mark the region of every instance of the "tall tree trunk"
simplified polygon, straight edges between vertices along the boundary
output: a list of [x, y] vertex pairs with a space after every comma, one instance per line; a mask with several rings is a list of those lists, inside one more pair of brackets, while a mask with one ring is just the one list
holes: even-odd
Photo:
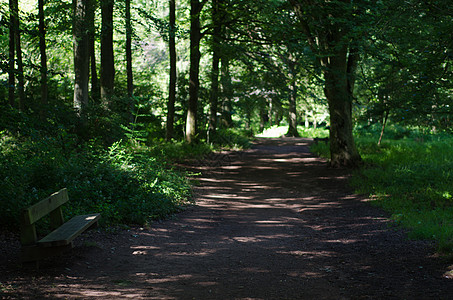
[[296, 107], [297, 101], [297, 95], [296, 72], [296, 67], [295, 69], [296, 62], [292, 60], [291, 54], [288, 60], [288, 64], [291, 78], [290, 80], [289, 95], [289, 116], [288, 120], [289, 126], [286, 136], [293, 137], [298, 137], [300, 136], [297, 129], [297, 105]]
[[80, 135], [84, 134], [86, 127], [86, 109], [88, 105], [88, 101], [89, 65], [88, 32], [87, 11], [90, 0], [73, 0], [73, 32], [74, 54], [74, 71], [75, 75], [74, 96], [74, 108], [79, 120], [77, 131]]
[[129, 113], [129, 117], [131, 124], [134, 120], [133, 113], [134, 106], [133, 95], [134, 89], [133, 80], [132, 57], [132, 32], [131, 15], [130, 0], [126, 0], [125, 6], [126, 12], [125, 11], [126, 33], [126, 62], [127, 84], [127, 91], [129, 107], [128, 108]]
[[358, 54], [354, 49], [349, 49], [350, 30], [348, 26], [342, 26], [341, 23], [323, 22], [327, 19], [335, 21], [335, 18], [357, 20], [351, 12], [358, 12], [351, 6], [353, 2], [345, 1], [324, 1], [326, 8], [330, 6], [332, 10], [320, 9], [315, 1], [289, 0], [300, 22], [300, 29], [306, 37], [309, 45], [323, 68], [325, 84], [324, 91], [329, 105], [330, 119], [330, 143], [331, 165], [335, 167], [355, 167], [361, 163], [361, 159], [354, 142], [352, 131], [352, 106], [355, 68], [357, 64]]
[[96, 32], [95, 17], [95, 13], [97, 5], [97, 0], [90, 0], [89, 7], [88, 15], [87, 20], [88, 18], [89, 29], [88, 33], [89, 35], [88, 39], [88, 43], [90, 62], [91, 84], [91, 98], [97, 103], [100, 98], [100, 88], [98, 76], [97, 72], [96, 55], [95, 48]]
[[41, 67], [40, 65], [41, 81], [41, 96], [40, 115], [43, 119], [45, 116], [44, 110], [47, 104], [48, 98], [47, 69], [46, 41], [45, 36], [46, 38], [46, 32], [44, 14], [44, 0], [39, 0], [38, 3], [39, 28], [39, 39], [40, 57]]
[[379, 139], [377, 145], [380, 146], [382, 141], [385, 129], [389, 114], [389, 110], [388, 108], [385, 112], [384, 118], [383, 119], [382, 126]]
[[325, 86], [324, 91], [329, 105], [330, 119], [330, 140], [331, 166], [336, 167], [356, 167], [361, 161], [361, 159], [354, 142], [352, 131], [353, 127], [352, 122], [352, 100], [351, 87], [353, 87], [353, 83], [351, 79], [352, 74], [348, 74], [348, 62], [347, 47], [345, 44], [341, 49], [337, 50], [335, 54], [329, 57], [328, 62], [324, 71]]
[[274, 121], [273, 114], [274, 116], [273, 103], [272, 98], [268, 98], [268, 116], [270, 124], [268, 125], [272, 126], [274, 125]]
[[9, 75], [8, 84], [8, 95], [9, 103], [12, 107], [16, 107], [15, 98], [15, 17], [16, 19], [15, 10], [15, 0], [9, 0], [10, 21], [9, 22], [9, 64], [8, 71]]
[[220, 38], [221, 32], [219, 0], [212, 0], [212, 20], [213, 24], [212, 47], [213, 54], [212, 59], [211, 82], [210, 105], [210, 114], [208, 130], [208, 137], [214, 137], [216, 132], [217, 126], [217, 119], [219, 87], [219, 73], [220, 51], [219, 47], [221, 36]]
[[222, 125], [226, 128], [230, 128], [233, 126], [232, 117], [232, 108], [231, 101], [233, 94], [232, 84], [231, 79], [229, 67], [229, 60], [227, 56], [223, 55], [221, 59], [221, 73], [222, 95]]
[[20, 19], [18, 5], [18, 0], [14, 0], [14, 12], [15, 18], [14, 23], [15, 45], [15, 50], [16, 54], [18, 87], [19, 100], [18, 105], [19, 110], [24, 110], [25, 106], [25, 87], [23, 67], [22, 53], [21, 42], [20, 23]]
[[199, 16], [202, 6], [199, 0], [191, 0], [191, 6], [190, 15], [191, 19], [190, 40], [190, 59], [189, 82], [189, 97], [186, 124], [186, 139], [189, 143], [194, 142], [197, 133], [196, 129], [197, 127], [197, 112], [199, 88], [199, 75], [200, 53], [199, 49], [201, 36], [200, 27], [200, 16]]
[[169, 57], [170, 63], [169, 96], [167, 106], [166, 134], [166, 140], [169, 141], [173, 138], [174, 132], [174, 123], [175, 111], [176, 93], [177, 71], [176, 41], [176, 7], [175, 0], [169, 0], [169, 27], [170, 31], [169, 36]]
[[101, 0], [102, 27], [101, 30], [101, 78], [100, 82], [101, 84], [101, 97], [104, 104], [106, 108], [110, 107], [111, 96], [113, 95], [115, 70], [114, 65], [113, 36], [113, 16], [114, 0]]

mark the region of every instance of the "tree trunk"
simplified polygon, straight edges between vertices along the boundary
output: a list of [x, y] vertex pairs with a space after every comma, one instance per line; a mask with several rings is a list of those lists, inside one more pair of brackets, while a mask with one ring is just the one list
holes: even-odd
[[226, 128], [230, 128], [233, 126], [232, 115], [232, 108], [231, 101], [233, 94], [232, 84], [231, 79], [229, 68], [229, 59], [224, 54], [221, 59], [221, 73], [222, 95], [222, 125]]
[[208, 132], [208, 137], [212, 137], [215, 136], [217, 125], [218, 98], [219, 80], [219, 66], [220, 58], [219, 47], [221, 31], [219, 4], [219, 0], [212, 0], [212, 20], [213, 24], [212, 47], [213, 54], [212, 59], [211, 82], [210, 107], [210, 114]]
[[48, 100], [47, 98], [48, 96], [47, 72], [47, 66], [46, 43], [46, 39], [45, 41], [46, 34], [44, 12], [44, 0], [39, 0], [38, 3], [39, 28], [39, 37], [40, 59], [41, 65], [40, 69], [41, 77], [41, 96], [40, 115], [42, 119], [45, 117], [44, 110]]
[[361, 159], [354, 142], [352, 131], [352, 106], [355, 68], [357, 63], [358, 53], [353, 48], [348, 55], [350, 27], [342, 26], [341, 22], [335, 23], [335, 18], [346, 19], [350, 18], [354, 20], [354, 16], [350, 13], [354, 10], [350, 1], [323, 1], [327, 8], [331, 6], [331, 10], [323, 9], [318, 9], [316, 2], [296, 0], [289, 0], [299, 20], [300, 29], [307, 38], [307, 42], [323, 68], [325, 84], [324, 91], [329, 104], [330, 120], [330, 141], [331, 165], [335, 167], [354, 167], [360, 164]]
[[350, 88], [354, 85], [350, 82], [352, 74], [348, 74], [348, 67], [347, 46], [343, 46], [341, 49], [337, 49], [336, 54], [329, 57], [328, 62], [324, 71], [325, 86], [324, 91], [329, 104], [330, 120], [330, 139], [331, 167], [355, 167], [360, 164], [361, 159], [354, 142], [352, 131], [353, 127], [352, 122], [352, 96]]
[[9, 76], [8, 83], [8, 95], [9, 103], [11, 107], [15, 107], [16, 103], [15, 102], [15, 17], [16, 19], [15, 12], [15, 6], [14, 8], [15, 0], [9, 0], [10, 21], [9, 22], [9, 63], [8, 72]]
[[21, 42], [20, 23], [20, 19], [18, 5], [18, 0], [14, 0], [14, 13], [15, 17], [14, 22], [15, 47], [15, 51], [17, 60], [17, 69], [18, 89], [19, 99], [18, 106], [19, 110], [24, 110], [25, 106], [25, 87], [23, 67], [22, 54]]
[[133, 83], [132, 55], [132, 28], [131, 19], [130, 4], [130, 0], [126, 0], [125, 6], [126, 12], [125, 11], [126, 33], [126, 62], [127, 84], [127, 92], [129, 104], [129, 114], [130, 122], [132, 123], [134, 119], [133, 116], [134, 105], [133, 98], [133, 92], [134, 88]]
[[102, 27], [101, 30], [101, 78], [100, 82], [101, 84], [101, 98], [105, 107], [110, 109], [111, 101], [111, 97], [113, 93], [114, 87], [114, 79], [115, 73], [114, 62], [113, 39], [113, 16], [114, 0], [101, 0]]
[[385, 129], [389, 114], [389, 110], [388, 108], [385, 112], [385, 114], [383, 120], [380, 136], [377, 144], [379, 147], [381, 144]]
[[95, 39], [96, 41], [95, 35], [96, 31], [95, 20], [96, 0], [90, 0], [89, 6], [88, 17], [89, 30], [88, 34], [89, 34], [88, 40], [89, 46], [88, 45], [89, 51], [90, 62], [91, 84], [91, 98], [97, 103], [100, 98], [100, 88], [98, 76], [97, 71], [95, 49]]
[[86, 108], [88, 104], [89, 62], [87, 16], [87, 12], [89, 0], [74, 0], [73, 2], [74, 8], [73, 15], [73, 32], [74, 54], [74, 71], [75, 75], [74, 96], [74, 108], [79, 120], [79, 122], [77, 130], [79, 134], [83, 134], [86, 126]]
[[177, 72], [176, 40], [176, 7], [175, 0], [169, 0], [169, 25], [170, 29], [169, 38], [169, 53], [170, 67], [169, 90], [169, 96], [167, 106], [166, 136], [166, 140], [169, 141], [173, 138], [174, 132], [174, 124], [175, 110], [176, 94]]
[[272, 98], [268, 98], [268, 117], [270, 124], [268, 125], [272, 127], [274, 125], [274, 121], [273, 114], [274, 116], [273, 103]]
[[191, 0], [191, 9], [190, 14], [191, 18], [190, 41], [190, 60], [189, 83], [189, 97], [186, 124], [186, 141], [193, 143], [196, 137], [198, 96], [199, 90], [199, 74], [200, 52], [199, 48], [201, 36], [200, 29], [200, 21], [199, 14], [201, 10], [201, 3], [197, 0]]
[[291, 78], [290, 82], [289, 95], [289, 127], [286, 136], [293, 137], [298, 137], [300, 136], [297, 130], [297, 105], [296, 107], [297, 101], [297, 90], [296, 79], [295, 62], [290, 58], [288, 62], [290, 73]]

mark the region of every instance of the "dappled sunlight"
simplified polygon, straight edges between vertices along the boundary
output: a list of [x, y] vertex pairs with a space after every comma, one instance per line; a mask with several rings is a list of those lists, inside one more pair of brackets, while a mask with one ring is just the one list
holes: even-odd
[[136, 250], [134, 249], [141, 250], [159, 250], [160, 248], [161, 247], [152, 246], [142, 245], [136, 246], [138, 245], [133, 245], [131, 246], [130, 247], [130, 248]]
[[[184, 280], [192, 279], [195, 276], [191, 274], [179, 274], [181, 275], [169, 276], [168, 276], [164, 278], [156, 278], [146, 279], [146, 282], [149, 283], [162, 283], [179, 281]], [[151, 276], [159, 277], [159, 274], [151, 274]]]
[[184, 256], [197, 257], [202, 257], [209, 256], [217, 252], [215, 251], [217, 250], [209, 250], [205, 249], [205, 250], [194, 252], [164, 252], [165, 254], [164, 256], [163, 253], [158, 253], [154, 255], [157, 258], [161, 257], [165, 257], [166, 259]]
[[367, 240], [350, 239], [344, 239], [338, 240], [338, 239], [336, 240], [326, 240], [323, 242], [328, 243], [333, 243], [350, 244], [352, 243], [363, 242]]
[[301, 256], [311, 259], [319, 257], [333, 257], [337, 254], [335, 252], [327, 251], [309, 251], [296, 250], [292, 251], [279, 251], [276, 253], [288, 255]]
[[240, 166], [235, 166], [229, 165], [231, 166], [222, 166], [219, 168], [229, 170], [235, 170], [243, 168]]
[[[105, 255], [86, 264], [82, 261], [65, 271], [65, 275], [51, 279], [54, 285], [46, 289], [61, 298], [138, 299], [190, 299], [197, 295], [196, 299], [281, 299], [283, 294], [271, 294], [275, 290], [284, 291], [287, 299], [321, 299], [319, 292], [328, 289], [332, 291], [330, 299], [336, 299], [337, 287], [330, 288], [333, 282], [344, 290], [349, 288], [350, 277], [375, 282], [378, 286], [385, 278], [388, 267], [395, 268], [402, 274], [408, 271], [399, 264], [404, 258], [381, 245], [380, 241], [388, 239], [400, 239], [399, 247], [404, 247], [404, 237], [389, 235], [387, 228], [388, 219], [377, 210], [370, 214], [370, 209], [359, 212], [366, 197], [350, 193], [343, 187], [349, 175], [340, 170], [327, 169], [325, 162], [305, 154], [297, 155], [297, 147], [285, 158], [284, 149], [273, 155], [269, 145], [268, 152], [254, 149], [247, 152], [242, 156], [253, 155], [253, 164], [232, 160], [230, 165], [213, 168], [195, 179], [200, 183], [193, 189], [197, 204], [168, 221], [151, 223], [149, 228], [131, 229], [114, 237], [108, 246], [102, 245], [92, 251], [103, 251]], [[77, 270], [88, 268], [94, 271], [83, 276], [78, 276]], [[306, 148], [307, 142], [302, 141], [295, 144]], [[366, 253], [364, 257], [357, 259], [357, 252]]]
[[200, 181], [213, 182], [219, 183], [221, 182], [226, 183], [230, 182], [234, 182], [234, 180], [225, 180], [227, 179], [220, 180], [217, 178], [211, 178], [201, 177], [196, 179]]
[[115, 285], [110, 288], [106, 289], [105, 281], [101, 280], [98, 284], [84, 280], [80, 280], [81, 284], [57, 284], [50, 288], [49, 291], [56, 290], [52, 295], [52, 299], [60, 298], [65, 299], [71, 298], [91, 299], [95, 298], [112, 299], [144, 299], [145, 294], [143, 290], [139, 289], [129, 281], [115, 280], [110, 281]]
[[207, 194], [209, 195], [205, 195], [204, 197], [209, 198], [223, 198], [236, 197], [239, 195], [235, 194]]
[[272, 239], [276, 239], [289, 238], [293, 237], [293, 235], [285, 234], [276, 234], [272, 235], [258, 235], [251, 237], [246, 237], [242, 236], [234, 237], [230, 238], [234, 241], [244, 243], [258, 243], [262, 242], [266, 240]]

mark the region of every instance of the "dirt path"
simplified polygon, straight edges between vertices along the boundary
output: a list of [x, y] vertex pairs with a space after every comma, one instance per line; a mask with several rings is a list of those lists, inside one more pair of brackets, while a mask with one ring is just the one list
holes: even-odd
[[240, 153], [229, 153], [213, 157], [194, 169], [202, 172], [196, 192], [197, 205], [178, 215], [174, 219], [154, 224], [149, 229], [139, 228], [123, 231], [118, 234], [92, 233], [80, 240], [73, 253], [50, 262], [45, 262], [40, 270], [26, 273], [15, 265], [15, 256], [3, 259], [4, 265], [0, 278], [3, 296], [7, 299], [67, 298], [94, 299], [372, 299], [453, 299], [453, 281], [442, 276], [449, 264], [445, 261], [432, 255], [431, 244], [424, 242], [407, 241], [403, 232], [389, 228], [389, 222], [382, 211], [365, 203], [367, 199], [352, 193], [346, 186], [348, 175], [344, 171], [327, 168], [326, 163], [310, 154], [307, 139], [272, 139], [258, 141], [253, 149]]

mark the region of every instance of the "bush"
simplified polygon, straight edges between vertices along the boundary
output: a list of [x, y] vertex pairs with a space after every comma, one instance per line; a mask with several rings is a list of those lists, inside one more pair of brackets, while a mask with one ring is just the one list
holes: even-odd
[[158, 161], [148, 147], [134, 148], [124, 143], [117, 142], [105, 151], [99, 147], [97, 142], [92, 141], [77, 148], [62, 142], [60, 138], [52, 138], [41, 136], [37, 139], [25, 138], [2, 131], [0, 141], [0, 158], [3, 162], [0, 166], [0, 175], [3, 179], [0, 183], [0, 227], [7, 227], [11, 229], [17, 229], [21, 209], [35, 203], [63, 187], [67, 187], [72, 204], [66, 207], [66, 214], [70, 216], [83, 213], [98, 212], [102, 214], [103, 225], [122, 224], [143, 224], [152, 219], [162, 218], [177, 211], [190, 200], [191, 190], [185, 175], [169, 168], [162, 160]]

